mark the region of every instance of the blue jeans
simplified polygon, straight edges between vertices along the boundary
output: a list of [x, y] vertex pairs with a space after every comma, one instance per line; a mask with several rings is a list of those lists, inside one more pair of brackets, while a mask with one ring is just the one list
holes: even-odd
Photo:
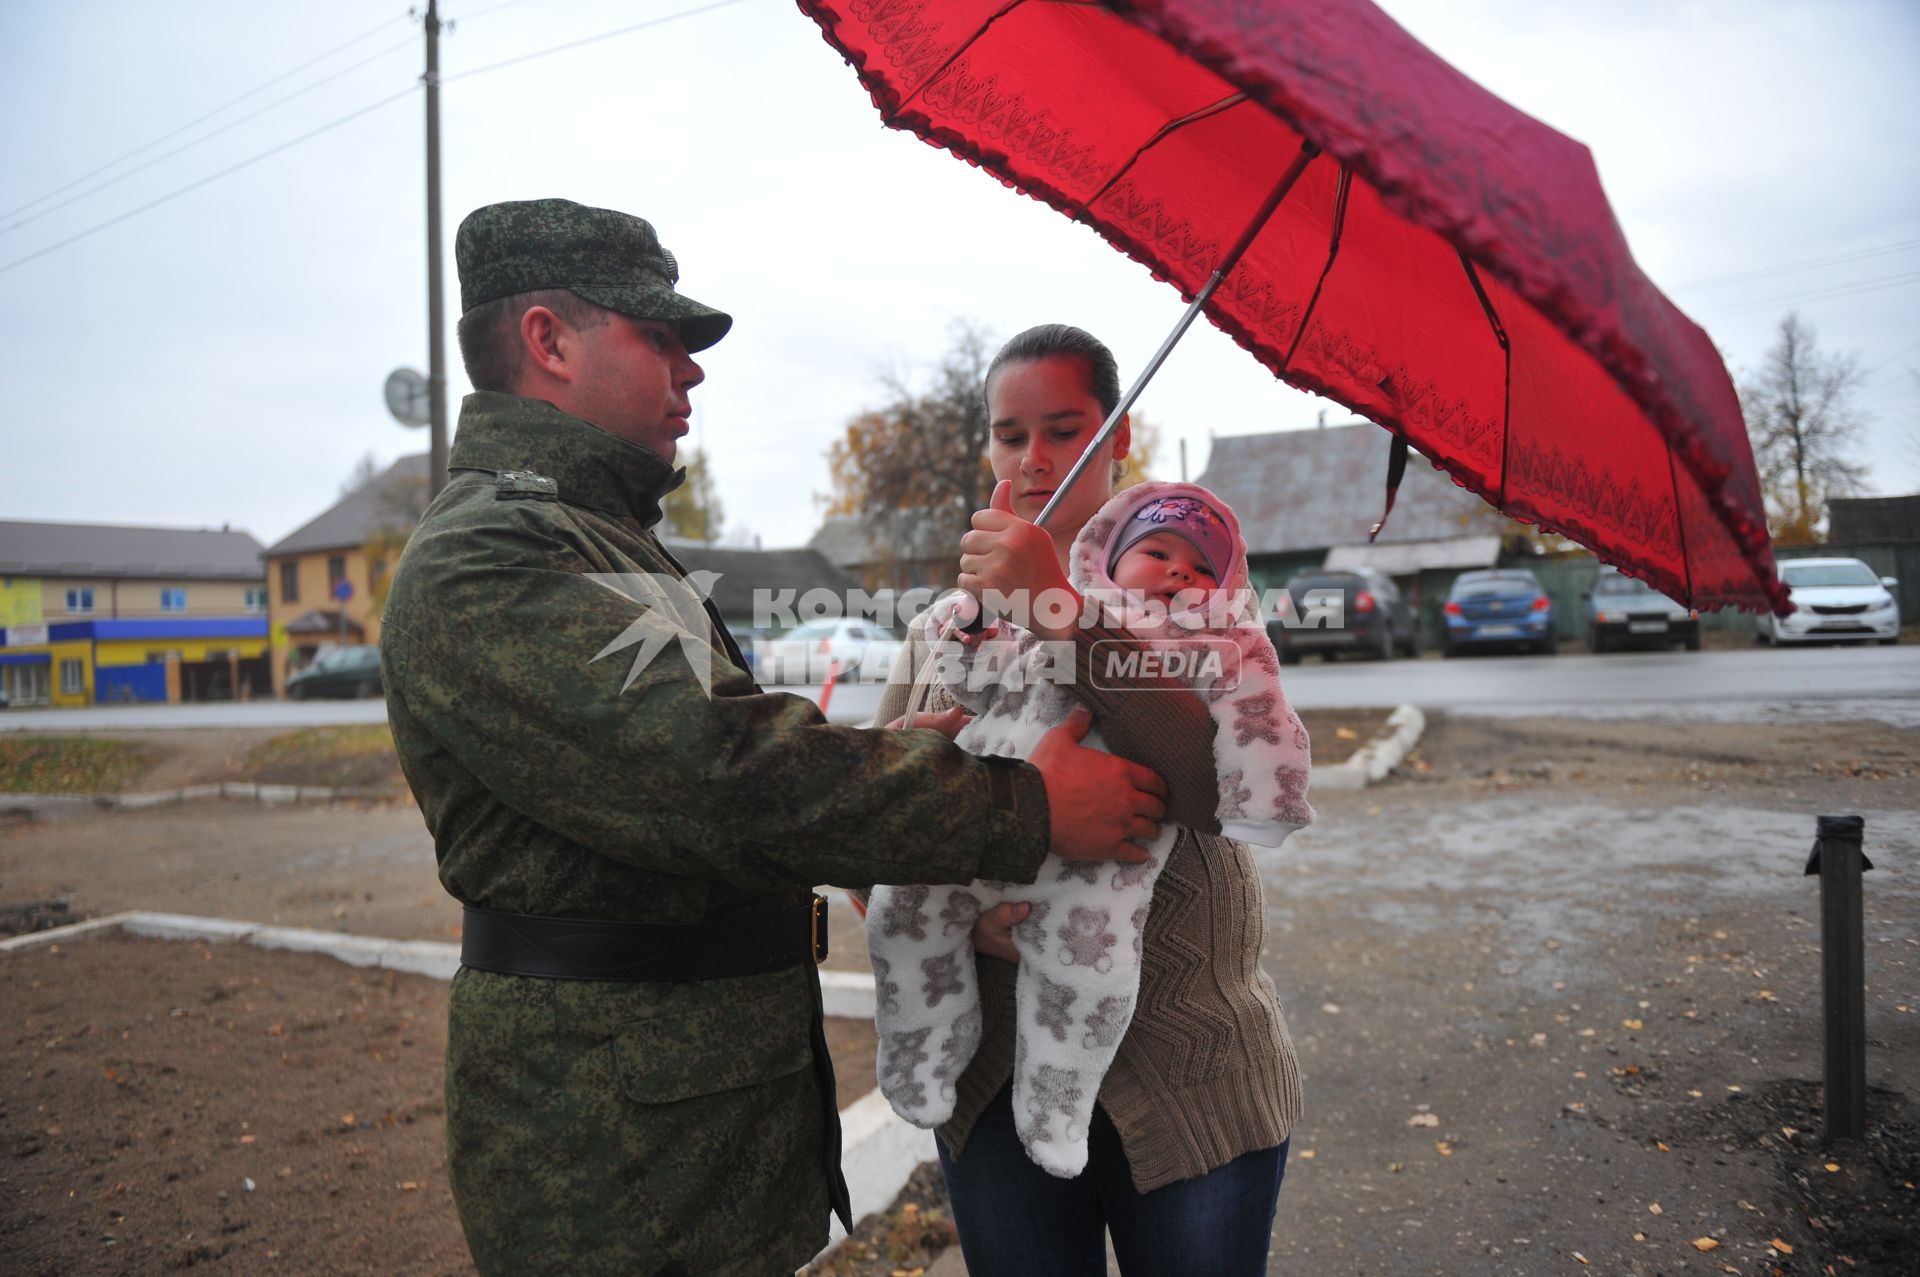
[[1144, 1193], [1136, 1192], [1118, 1132], [1102, 1108], [1095, 1108], [1089, 1135], [1089, 1159], [1085, 1171], [1073, 1181], [1057, 1178], [1030, 1161], [1015, 1132], [1009, 1088], [1003, 1088], [977, 1119], [961, 1156], [953, 1157], [939, 1140], [939, 1156], [970, 1277], [1106, 1277], [1105, 1232], [1110, 1231], [1121, 1272], [1139, 1277], [1264, 1277], [1278, 1193], [1284, 1176], [1288, 1144], [1247, 1153], [1206, 1174]]

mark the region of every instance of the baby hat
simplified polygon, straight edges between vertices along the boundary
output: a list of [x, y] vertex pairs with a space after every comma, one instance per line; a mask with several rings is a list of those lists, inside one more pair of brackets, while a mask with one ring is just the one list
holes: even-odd
[[1189, 491], [1155, 498], [1142, 504], [1119, 530], [1113, 541], [1107, 568], [1109, 575], [1128, 548], [1147, 536], [1160, 532], [1172, 533], [1181, 537], [1198, 549], [1212, 569], [1216, 582], [1224, 585], [1234, 557], [1234, 533], [1218, 511]]

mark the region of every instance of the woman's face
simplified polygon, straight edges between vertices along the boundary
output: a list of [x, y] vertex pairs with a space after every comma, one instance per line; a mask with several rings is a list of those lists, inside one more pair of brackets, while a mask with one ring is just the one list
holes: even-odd
[[[1003, 366], [990, 380], [987, 397], [991, 432], [990, 461], [996, 480], [1011, 480], [1013, 509], [1021, 518], [1034, 521], [1106, 419], [1090, 388], [1085, 359], [1064, 354]], [[1112, 460], [1126, 457], [1130, 446], [1129, 424], [1124, 417], [1106, 446], [1088, 465], [1046, 527], [1058, 539], [1070, 540], [1112, 495]]]

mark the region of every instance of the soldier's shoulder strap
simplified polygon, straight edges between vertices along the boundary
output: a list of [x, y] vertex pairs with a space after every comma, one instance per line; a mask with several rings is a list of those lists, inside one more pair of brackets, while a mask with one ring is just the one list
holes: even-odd
[[551, 478], [526, 470], [499, 471], [495, 479], [496, 500], [523, 500], [558, 501], [560, 497], [558, 483]]

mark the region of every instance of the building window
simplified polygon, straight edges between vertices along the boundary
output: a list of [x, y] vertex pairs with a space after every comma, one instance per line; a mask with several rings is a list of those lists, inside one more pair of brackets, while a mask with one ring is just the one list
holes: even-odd
[[161, 593], [161, 611], [185, 611], [187, 606], [187, 591], [183, 588], [162, 588]]
[[282, 601], [286, 603], [299, 602], [298, 562], [288, 561], [280, 564], [280, 586]]
[[266, 611], [268, 603], [267, 592], [265, 588], [250, 588], [245, 591], [245, 610], [250, 613], [261, 613]]
[[70, 613], [91, 613], [94, 607], [93, 592], [91, 588], [69, 588], [66, 593], [66, 610]]
[[77, 659], [69, 659], [60, 661], [60, 672], [61, 694], [66, 695], [78, 695], [84, 692], [84, 661]]
[[328, 575], [329, 593], [331, 593], [331, 587], [347, 577], [345, 556], [329, 556], [328, 563]]
[[381, 584], [387, 572], [387, 560], [383, 557], [375, 557], [370, 560], [368, 569], [369, 583], [369, 593], [377, 596]]

